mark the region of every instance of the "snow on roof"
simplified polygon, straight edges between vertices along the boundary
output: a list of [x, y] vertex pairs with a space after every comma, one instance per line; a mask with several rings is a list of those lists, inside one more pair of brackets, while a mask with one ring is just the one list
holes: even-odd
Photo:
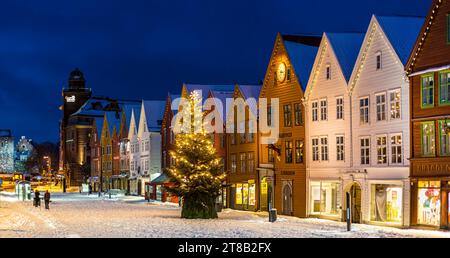
[[78, 116], [76, 115], [85, 116], [92, 116], [96, 117], [101, 116], [103, 117], [105, 111], [112, 107], [116, 102], [118, 106], [117, 107], [122, 108], [126, 105], [140, 105], [140, 101], [136, 100], [117, 100], [104, 97], [93, 97], [89, 99], [88, 99], [78, 111], [71, 115], [74, 116]]
[[170, 182], [170, 179], [166, 173], [163, 173], [156, 178], [151, 181], [152, 184], [161, 184]]
[[143, 101], [144, 107], [145, 116], [147, 121], [147, 126], [149, 131], [155, 131], [159, 132], [161, 129], [162, 120], [164, 115], [165, 103], [165, 101], [154, 100], [150, 100], [148, 101]]
[[226, 111], [227, 106], [226, 105], [226, 99], [232, 99], [234, 91], [218, 91], [212, 90], [214, 91], [211, 91], [213, 97], [218, 99], [221, 101], [223, 110], [219, 111], [219, 113], [222, 119], [223, 119], [222, 116], [224, 113], [229, 111]]
[[407, 62], [410, 54], [413, 48], [422, 26], [424, 22], [425, 17], [398, 16], [375, 16], [378, 22], [382, 28], [403, 64], [404, 66]]
[[[304, 43], [300, 40], [292, 40], [286, 37], [283, 37], [284, 41], [284, 45], [288, 54], [290, 60], [301, 85], [303, 91], [305, 91], [309, 78], [316, 56], [318, 50], [319, 44], [315, 43], [307, 42]], [[311, 36], [307, 38], [321, 38], [319, 37], [313, 37]]]
[[234, 89], [235, 85], [230, 85], [232, 84], [226, 85], [209, 85], [191, 84], [185, 84], [186, 88], [190, 94], [193, 91], [197, 90], [201, 91], [202, 95], [202, 99], [203, 99], [208, 96], [210, 90], [211, 91], [234, 91]]
[[325, 33], [335, 54], [343, 73], [346, 80], [348, 81], [350, 78], [358, 55], [364, 38], [364, 33]]

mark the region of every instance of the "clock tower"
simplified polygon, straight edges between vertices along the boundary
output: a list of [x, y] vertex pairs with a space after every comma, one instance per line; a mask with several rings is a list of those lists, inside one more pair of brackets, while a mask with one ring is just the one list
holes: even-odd
[[85, 87], [85, 81], [83, 73], [77, 68], [71, 72], [69, 77], [68, 84], [68, 88], [63, 89], [62, 95], [63, 97], [63, 104], [62, 108], [63, 112], [63, 124], [67, 126], [67, 121], [70, 115], [78, 111], [81, 106], [91, 97], [91, 89]]

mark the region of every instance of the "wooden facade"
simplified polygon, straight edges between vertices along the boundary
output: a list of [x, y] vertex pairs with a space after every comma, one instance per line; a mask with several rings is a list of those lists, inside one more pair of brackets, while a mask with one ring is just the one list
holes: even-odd
[[[267, 70], [263, 86], [260, 95], [260, 100], [266, 98], [271, 111], [276, 112], [271, 105], [272, 98], [279, 98], [279, 137], [275, 146], [276, 152], [266, 144], [259, 144], [259, 169], [260, 179], [268, 178], [269, 184], [269, 189], [273, 189], [272, 195], [273, 205], [280, 214], [291, 215], [299, 217], [306, 217], [306, 170], [305, 161], [297, 162], [294, 157], [296, 140], [305, 142], [305, 126], [303, 122], [295, 126], [294, 109], [295, 104], [303, 105], [304, 91], [314, 60], [302, 60], [302, 51], [312, 51], [311, 56], [315, 57], [321, 38], [309, 36], [283, 36], [278, 33]], [[292, 51], [288, 52], [286, 42], [292, 47]], [[304, 109], [301, 108], [301, 117], [305, 118]], [[305, 146], [301, 146], [300, 152], [303, 154]], [[264, 137], [260, 132], [259, 137]], [[293, 58], [296, 58], [295, 64]]]
[[256, 133], [251, 134], [249, 124], [252, 120], [256, 122], [256, 107], [251, 109], [246, 100], [253, 97], [257, 102], [258, 95], [254, 96], [250, 94], [245, 95], [242, 89], [250, 87], [254, 88], [253, 92], [259, 92], [261, 86], [242, 86], [236, 85], [232, 98], [236, 100], [242, 100], [242, 102], [236, 101], [243, 106], [235, 105], [232, 106], [227, 115], [227, 120], [234, 123], [233, 128], [238, 128], [238, 110], [241, 108], [244, 113], [243, 121], [245, 128], [245, 133], [240, 134], [236, 131], [227, 133], [227, 167], [228, 200], [229, 206], [234, 209], [247, 210], [267, 210], [267, 195], [261, 195], [261, 186], [256, 169], [258, 162], [258, 138]]
[[450, 133], [450, 102], [449, 94], [450, 70], [450, 24], [449, 20], [450, 6], [450, 0], [434, 0], [431, 6], [424, 24], [418, 37], [414, 48], [410, 56], [406, 69], [410, 83], [410, 105], [411, 119], [410, 123], [411, 137], [411, 162], [410, 173], [412, 189], [411, 198], [411, 224], [430, 226], [438, 228], [450, 228], [450, 201], [448, 197], [450, 190], [450, 151], [449, 147]]

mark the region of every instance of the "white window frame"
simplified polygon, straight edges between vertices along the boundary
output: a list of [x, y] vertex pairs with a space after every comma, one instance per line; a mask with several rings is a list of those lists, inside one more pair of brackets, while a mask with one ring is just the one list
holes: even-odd
[[[339, 120], [343, 120], [344, 118], [344, 97], [342, 96], [338, 96], [340, 97], [336, 97], [336, 119]], [[338, 103], [338, 101], [341, 101], [341, 103]]]
[[[327, 121], [328, 119], [328, 103], [326, 98], [322, 99], [320, 99], [320, 120], [323, 121]], [[324, 105], [321, 104], [326, 104]]]
[[[389, 99], [388, 97], [389, 103], [389, 120], [394, 120], [401, 119], [402, 115], [402, 98], [401, 89], [399, 88], [400, 89], [396, 89], [388, 91], [388, 93]], [[392, 104], [398, 103], [398, 117], [392, 117], [394, 113], [393, 114]], [[391, 94], [394, 94], [397, 93], [399, 94], [399, 99], [397, 100], [392, 101], [391, 98]]]
[[[372, 164], [371, 163], [371, 158], [370, 160], [371, 152], [371, 140], [369, 136], [365, 136], [363, 137], [359, 137], [360, 153], [360, 164], [364, 166]], [[368, 154], [367, 156], [364, 154], [365, 161], [367, 158], [368, 163], [364, 162], [363, 164], [362, 160], [363, 156], [361, 154], [361, 150], [362, 152], [363, 148], [368, 150]], [[364, 140], [368, 140], [368, 146], [362, 146], [361, 141]]]
[[[359, 118], [360, 122], [361, 125], [370, 124], [370, 98], [369, 96], [359, 97], [359, 106], [360, 114], [359, 113], [360, 120]], [[361, 100], [364, 100], [367, 99], [367, 106], [361, 106]], [[364, 120], [360, 119], [362, 118], [361, 113], [361, 112], [366, 109], [367, 109], [367, 112], [364, 113]], [[366, 117], [367, 114], [367, 119]]]
[[[382, 92], [375, 94], [375, 100], [376, 110], [375, 108], [376, 114], [376, 121], [379, 122], [386, 121], [387, 119], [387, 96], [386, 92]], [[379, 98], [383, 98], [384, 96], [384, 102], [378, 102]], [[379, 107], [381, 111], [382, 110], [383, 110], [382, 112], [380, 111], [379, 113]], [[382, 117], [379, 117], [380, 116]]]
[[[311, 139], [312, 153], [312, 161], [320, 161], [320, 148], [319, 137], [314, 137]], [[315, 143], [316, 141], [316, 145]]]
[[[319, 140], [320, 148], [320, 160], [323, 161], [329, 161], [329, 149], [328, 136], [320, 136], [320, 142]], [[327, 143], [324, 143], [324, 139], [325, 141]]]
[[319, 103], [316, 99], [316, 101], [312, 101], [311, 104], [311, 111], [312, 109], [311, 114], [311, 120], [314, 122], [318, 121], [319, 115], [318, 117], [319, 107]]
[[[380, 70], [382, 70], [383, 66], [383, 58], [382, 51], [377, 51], [376, 56], [375, 54], [375, 58], [376, 66], [375, 67], [377, 71]], [[378, 65], [378, 57], [379, 59], [379, 68]]]
[[[345, 136], [343, 135], [336, 135], [336, 161], [345, 161]], [[339, 142], [338, 141], [339, 138], [342, 138], [342, 142], [341, 143]], [[342, 150], [341, 152], [339, 148], [343, 149]]]
[[[389, 152], [390, 160], [391, 164], [396, 165], [402, 165], [404, 162], [404, 157], [403, 152], [404, 154], [403, 143], [403, 137], [402, 133], [395, 133], [389, 135], [389, 141], [390, 147], [389, 145], [390, 154]], [[393, 148], [395, 147], [400, 147], [400, 162], [398, 162], [398, 158], [395, 159], [395, 163], [394, 161], [394, 157]], [[393, 144], [391, 140], [393, 137], [397, 137], [400, 136], [400, 144]], [[398, 155], [398, 152], [395, 153]]]
[[[389, 139], [386, 134], [379, 134], [381, 135], [376, 135], [376, 149], [377, 157], [376, 155], [377, 160], [376, 164], [379, 165], [387, 165], [388, 163], [389, 156], [388, 149], [388, 143]], [[384, 138], [385, 142], [384, 144], [379, 144], [379, 141], [378, 143], [379, 138]], [[384, 154], [385, 155], [379, 153], [380, 148], [384, 148], [385, 152]], [[383, 158], [384, 155], [384, 161], [385, 161], [384, 163], [380, 162], [380, 158]]]

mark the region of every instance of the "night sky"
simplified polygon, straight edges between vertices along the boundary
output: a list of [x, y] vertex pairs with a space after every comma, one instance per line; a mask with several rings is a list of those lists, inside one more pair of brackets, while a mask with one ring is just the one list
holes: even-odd
[[66, 85], [69, 72], [78, 66], [84, 73], [88, 87], [93, 88], [93, 94], [117, 98], [144, 99], [165, 99], [167, 91], [178, 92], [183, 82], [207, 84], [242, 83], [258, 83], [264, 76], [277, 32], [292, 34], [299, 33], [320, 34], [324, 31], [336, 32], [349, 31], [365, 31], [372, 13], [380, 15], [406, 15], [425, 16], [432, 0], [322, 0], [308, 1], [304, 0], [290, 1], [283, 0], [237, 1], [232, 0], [178, 1], [165, 0], [155, 1], [116, 1], [72, 0], [38, 1], [2, 0], [0, 11], [0, 109], [1, 120], [0, 128], [10, 128], [17, 140], [23, 134], [37, 142], [58, 140], [58, 125], [61, 113], [58, 108], [62, 101], [61, 90]]

